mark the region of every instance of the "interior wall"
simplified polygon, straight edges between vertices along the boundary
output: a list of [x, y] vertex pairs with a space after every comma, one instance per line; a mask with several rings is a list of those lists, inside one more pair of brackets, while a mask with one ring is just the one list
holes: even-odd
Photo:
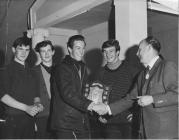
[[176, 15], [168, 14], [160, 12], [152, 11], [148, 11], [148, 33], [149, 35], [153, 35], [155, 37], [160, 41], [161, 45], [161, 55], [166, 59], [175, 62], [177, 65], [178, 63], [178, 16]]
[[67, 44], [68, 38], [72, 35], [78, 34], [78, 31], [76, 30], [63, 29], [57, 28], [48, 28], [49, 32], [49, 37], [47, 39], [51, 40], [53, 45], [55, 46], [55, 50], [54, 61], [56, 63], [60, 62], [64, 56], [68, 54], [67, 48]]
[[108, 40], [108, 22], [105, 22], [85, 29], [81, 31], [81, 34], [85, 36], [86, 41], [87, 45], [86, 46], [86, 51], [84, 59], [85, 59], [87, 66], [88, 66], [91, 73], [91, 78], [93, 79], [94, 74], [100, 67], [100, 66], [104, 64], [103, 59], [103, 57], [101, 51], [101, 47], [104, 41]]

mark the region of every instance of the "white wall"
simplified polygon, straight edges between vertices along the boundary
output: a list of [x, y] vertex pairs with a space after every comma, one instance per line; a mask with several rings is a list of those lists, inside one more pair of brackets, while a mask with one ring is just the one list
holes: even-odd
[[[108, 40], [108, 22], [104, 22], [104, 23], [99, 24], [85, 29], [81, 31], [81, 34], [85, 36], [87, 45], [86, 48], [86, 53], [88, 53], [90, 51], [94, 51], [96, 50], [101, 51], [101, 47], [104, 41]], [[96, 61], [98, 61], [97, 59]]]
[[72, 35], [78, 34], [78, 31], [76, 30], [63, 29], [57, 28], [48, 28], [49, 32], [49, 36], [48, 39], [52, 41], [53, 45], [57, 47], [60, 47], [64, 53], [64, 54], [68, 54], [67, 50], [66, 46], [67, 48], [67, 44], [66, 44], [68, 40], [68, 38]]
[[108, 22], [104, 22], [104, 23], [99, 24], [83, 30], [80, 33], [85, 36], [86, 42], [87, 43], [85, 57], [84, 55], [84, 59], [88, 67], [91, 74], [89, 78], [90, 80], [94, 80], [93, 79], [96, 73], [101, 66], [102, 65], [104, 65], [103, 58], [101, 51], [101, 47], [104, 41], [108, 40]]
[[52, 28], [48, 28], [49, 32], [49, 37], [47, 39], [51, 40], [53, 45], [55, 46], [55, 50], [54, 61], [56, 63], [60, 62], [64, 56], [68, 54], [67, 47], [67, 42], [69, 37], [73, 35], [78, 34], [78, 31], [76, 30], [62, 29], [58, 28], [54, 28], [50, 27]]

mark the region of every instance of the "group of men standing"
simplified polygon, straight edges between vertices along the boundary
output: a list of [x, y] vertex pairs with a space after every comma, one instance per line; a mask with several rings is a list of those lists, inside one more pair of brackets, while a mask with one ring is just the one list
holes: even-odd
[[135, 102], [140, 107], [139, 114], [139, 138], [178, 138], [178, 107], [178, 72], [175, 64], [160, 58], [159, 54], [161, 46], [158, 40], [153, 37], [148, 37], [140, 42], [138, 50], [136, 55], [138, 56], [140, 61], [146, 68], [151, 67], [140, 72], [136, 81], [133, 81], [137, 75], [138, 71], [133, 67], [124, 61], [119, 60], [120, 46], [118, 41], [114, 39], [109, 40], [104, 42], [102, 46], [102, 52], [106, 61], [106, 65], [100, 69], [94, 80], [111, 87], [111, 91], [109, 95], [109, 104], [101, 103], [97, 103], [84, 96], [85, 87], [88, 82], [88, 69], [83, 61], [86, 44], [85, 39], [82, 35], [74, 35], [69, 38], [67, 44], [67, 49], [69, 53], [60, 63], [55, 65], [53, 62], [53, 56], [55, 52], [55, 48], [49, 40], [42, 41], [36, 45], [35, 50], [40, 56], [41, 62], [38, 66], [30, 67], [25, 63], [31, 49], [31, 41], [23, 36], [15, 40], [12, 49], [14, 53], [14, 58], [12, 62], [1, 70], [0, 75], [2, 79], [0, 90], [0, 98], [5, 106], [5, 116], [0, 123], [0, 128], [1, 138], [47, 138], [70, 139], [88, 139], [92, 138], [89, 120], [88, 121], [89, 112], [93, 111], [97, 113], [98, 122], [100, 127], [97, 128], [101, 134], [100, 138], [131, 139], [131, 120], [131, 114], [130, 109]]

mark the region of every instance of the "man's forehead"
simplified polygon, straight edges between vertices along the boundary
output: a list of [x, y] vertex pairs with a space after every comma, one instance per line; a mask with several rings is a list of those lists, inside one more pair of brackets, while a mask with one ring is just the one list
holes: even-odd
[[73, 44], [74, 46], [77, 45], [77, 46], [80, 45], [80, 47], [82, 43], [84, 45], [85, 44], [84, 41], [80, 40], [75, 40]]
[[30, 45], [26, 45], [22, 44], [23, 45], [18, 45], [17, 48], [25, 48], [29, 49], [30, 47]]
[[115, 46], [111, 46], [103, 49], [105, 50], [103, 51], [115, 50], [116, 49]]
[[52, 49], [51, 45], [48, 44], [48, 45], [41, 47], [40, 50]]

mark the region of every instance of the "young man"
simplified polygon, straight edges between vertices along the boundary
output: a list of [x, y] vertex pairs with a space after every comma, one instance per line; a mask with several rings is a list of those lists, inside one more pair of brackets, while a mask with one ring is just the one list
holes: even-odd
[[[101, 68], [97, 74], [97, 78], [95, 79], [106, 85], [110, 87], [111, 87], [111, 91], [109, 95], [109, 104], [117, 101], [123, 98], [129, 91], [133, 83], [135, 77], [138, 71], [138, 70], [130, 65], [124, 61], [119, 60], [120, 46], [118, 41], [114, 39], [111, 39], [105, 42], [104, 42], [102, 46], [102, 50], [106, 64], [105, 66]], [[98, 138], [111, 139], [131, 139], [131, 119], [130, 121], [131, 111], [127, 110], [123, 112], [122, 113], [115, 116], [104, 116], [99, 119], [102, 123], [95, 124], [98, 129], [94, 132], [99, 136], [95, 136]], [[98, 135], [101, 134], [100, 136]]]
[[[115, 115], [122, 112], [128, 108], [131, 107], [135, 100], [137, 100], [137, 103], [141, 106], [140, 119], [140, 129], [139, 134], [140, 138], [145, 139], [143, 138], [152, 139], [178, 139], [178, 73], [176, 65], [174, 63], [160, 58], [159, 53], [161, 48], [160, 43], [156, 38], [152, 37], [147, 37], [140, 42], [139, 47], [137, 54], [139, 58], [141, 63], [146, 67], [146, 70], [142, 71], [139, 76], [134, 88], [132, 90], [128, 96], [121, 100], [116, 102], [109, 105], [110, 108], [109, 113]], [[104, 108], [94, 108], [99, 111], [99, 109], [108, 111]]]
[[63, 139], [87, 139], [89, 138], [89, 134], [88, 121], [86, 118], [86, 113], [92, 104], [90, 100], [86, 99], [83, 94], [83, 88], [85, 85], [87, 78], [87, 70], [85, 65], [82, 61], [86, 44], [83, 36], [79, 35], [75, 35], [70, 37], [67, 44], [67, 48], [69, 53], [63, 60], [61, 64], [57, 66], [53, 75], [53, 81], [54, 79], [53, 87], [53, 91], [54, 91], [52, 99], [52, 105], [51, 124], [51, 128], [56, 131], [56, 138]]
[[[4, 125], [2, 126], [1, 133], [1, 137], [4, 138], [12, 139], [16, 138], [17, 139], [34, 138], [35, 134], [34, 127], [35, 123], [34, 122], [34, 116], [43, 109], [40, 103], [38, 88], [38, 81], [36, 72], [29, 68], [25, 62], [29, 54], [30, 48], [30, 40], [24, 37], [20, 37], [15, 40], [13, 45], [12, 50], [15, 56], [14, 55], [14, 60], [8, 65], [4, 68], [3, 73], [2, 79], [3, 83], [3, 90], [1, 93], [1, 100], [6, 106], [5, 111], [6, 117]], [[38, 102], [38, 106], [37, 106], [33, 104], [37, 104]]]
[[50, 134], [48, 126], [49, 124], [48, 120], [50, 111], [51, 89], [50, 91], [50, 79], [53, 66], [54, 68], [53, 60], [53, 56], [55, 52], [54, 47], [51, 42], [52, 41], [46, 40], [37, 44], [35, 48], [36, 52], [38, 52], [40, 56], [41, 60], [41, 64], [36, 67], [39, 75], [40, 77], [40, 96], [41, 102], [44, 108], [44, 110], [38, 114], [37, 113], [36, 120], [37, 131], [36, 134], [36, 138], [41, 139], [47, 139], [51, 138], [51, 134]]

